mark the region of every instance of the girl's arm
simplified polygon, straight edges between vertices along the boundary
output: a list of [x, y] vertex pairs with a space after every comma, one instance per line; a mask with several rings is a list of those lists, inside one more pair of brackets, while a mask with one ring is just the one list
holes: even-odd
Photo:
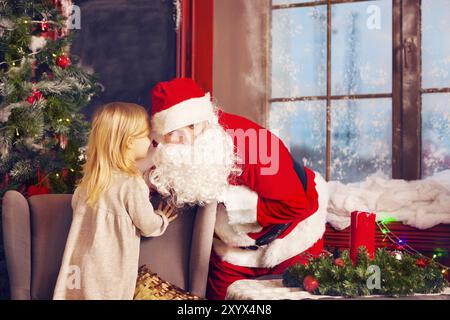
[[149, 189], [148, 187], [142, 178], [132, 179], [133, 183], [129, 183], [129, 187], [127, 191], [127, 198], [126, 202], [127, 210], [134, 224], [140, 231], [141, 235], [148, 237], [153, 237], [162, 235], [165, 231], [169, 223], [169, 219], [160, 211], [155, 211], [149, 199]]

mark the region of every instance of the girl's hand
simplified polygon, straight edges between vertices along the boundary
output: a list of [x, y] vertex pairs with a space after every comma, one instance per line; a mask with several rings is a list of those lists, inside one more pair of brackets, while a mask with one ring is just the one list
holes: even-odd
[[171, 222], [177, 218], [178, 214], [175, 214], [174, 208], [171, 207], [171, 205], [167, 203], [163, 210], [163, 207], [162, 209], [163, 203], [163, 201], [161, 201], [158, 207], [158, 209], [163, 215], [167, 217], [169, 222]]

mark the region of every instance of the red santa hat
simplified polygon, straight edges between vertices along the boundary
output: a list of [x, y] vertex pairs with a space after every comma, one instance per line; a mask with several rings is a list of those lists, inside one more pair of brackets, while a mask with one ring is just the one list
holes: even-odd
[[194, 80], [186, 78], [177, 78], [167, 82], [161, 82], [156, 85], [152, 91], [152, 125], [155, 132], [160, 135], [164, 135], [174, 130], [197, 123], [204, 121], [208, 121], [214, 119], [214, 111], [209, 92], [205, 94]]

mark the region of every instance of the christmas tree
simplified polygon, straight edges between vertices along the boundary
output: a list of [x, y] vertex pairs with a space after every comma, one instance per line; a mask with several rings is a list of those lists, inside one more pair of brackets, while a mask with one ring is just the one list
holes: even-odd
[[73, 34], [68, 33], [67, 1], [24, 1], [0, 0], [0, 51], [3, 55], [0, 73], [0, 93], [1, 97], [0, 112], [0, 174], [2, 181], [0, 188], [0, 197], [9, 189], [19, 190], [26, 196], [42, 193], [69, 193], [73, 191], [74, 184], [79, 175], [83, 157], [83, 150], [86, 140], [88, 125], [80, 111], [97, 91], [99, 87], [94, 77], [75, 65], [75, 57], [68, 56]]
[[[48, 193], [72, 193], [76, 181], [79, 177], [84, 159], [83, 147], [86, 142], [89, 125], [80, 111], [101, 88], [94, 76], [77, 67], [77, 59], [68, 52], [75, 32], [68, 33], [72, 22], [72, 2], [65, 0], [27, 0], [0, 0], [0, 200], [7, 190], [17, 190], [26, 196]], [[4, 296], [5, 271], [2, 245], [0, 245], [0, 296]]]

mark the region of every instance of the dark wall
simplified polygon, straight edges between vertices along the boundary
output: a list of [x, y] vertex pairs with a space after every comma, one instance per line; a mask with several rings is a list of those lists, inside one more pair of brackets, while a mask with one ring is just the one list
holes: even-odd
[[106, 90], [98, 95], [83, 112], [90, 117], [98, 106], [113, 101], [123, 101], [137, 103], [149, 108], [152, 103], [149, 94], [156, 82], [168, 80], [174, 77], [176, 73], [176, 45], [175, 8], [172, 0], [87, 0], [74, 2], [81, 8], [81, 30], [75, 30], [76, 36], [71, 49], [71, 53], [79, 57], [83, 67], [93, 70]]

